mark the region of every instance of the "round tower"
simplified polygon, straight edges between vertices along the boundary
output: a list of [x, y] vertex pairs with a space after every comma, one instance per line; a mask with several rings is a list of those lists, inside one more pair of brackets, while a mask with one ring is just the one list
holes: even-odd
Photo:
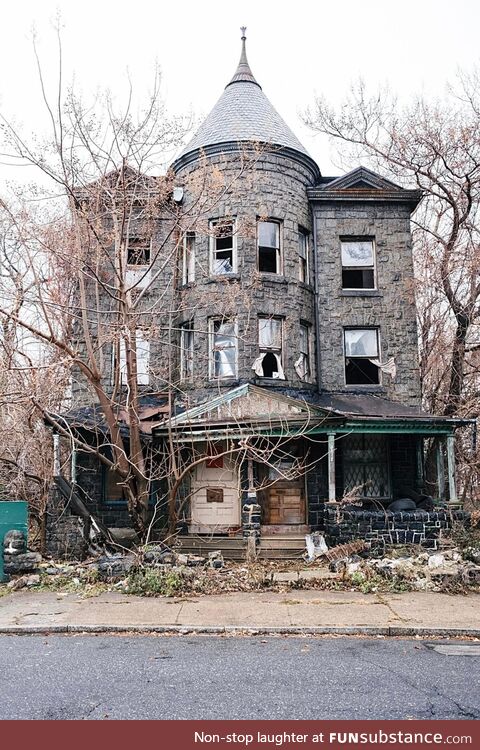
[[314, 254], [311, 215], [306, 189], [317, 181], [320, 175], [319, 168], [267, 98], [252, 72], [247, 59], [245, 29], [242, 27], [242, 48], [238, 67], [215, 106], [172, 166], [179, 184], [184, 187], [183, 214], [184, 242], [180, 284], [181, 387], [197, 399], [213, 391], [248, 382], [258, 385], [296, 391], [313, 389], [316, 380], [314, 324]]

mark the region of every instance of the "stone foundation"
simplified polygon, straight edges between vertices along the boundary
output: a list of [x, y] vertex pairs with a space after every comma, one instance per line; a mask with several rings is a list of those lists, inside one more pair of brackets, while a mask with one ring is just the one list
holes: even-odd
[[439, 509], [434, 511], [421, 511], [423, 510], [397, 512], [362, 510], [344, 510], [337, 506], [329, 506], [325, 503], [323, 517], [323, 528], [328, 546], [333, 546], [357, 539], [364, 539], [372, 544], [372, 548], [382, 548], [388, 545], [418, 544], [426, 548], [437, 549], [442, 533], [450, 529], [453, 523], [469, 524], [470, 514], [462, 510]]
[[67, 503], [57, 488], [52, 488], [49, 499], [46, 528], [46, 552], [55, 559], [83, 560], [86, 554], [87, 546], [85, 539], [84, 523], [81, 518], [70, 513]]

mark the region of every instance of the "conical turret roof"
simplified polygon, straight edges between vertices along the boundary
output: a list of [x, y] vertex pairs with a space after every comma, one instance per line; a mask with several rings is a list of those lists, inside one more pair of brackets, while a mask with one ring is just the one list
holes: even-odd
[[306, 150], [270, 102], [252, 73], [247, 58], [245, 44], [245, 29], [242, 27], [242, 47], [240, 60], [233, 76], [219, 99], [196, 133], [176, 161], [174, 167], [191, 160], [187, 157], [200, 149], [211, 151], [211, 147], [242, 142], [255, 142], [270, 144], [292, 150], [305, 157], [313, 165], [313, 161]]

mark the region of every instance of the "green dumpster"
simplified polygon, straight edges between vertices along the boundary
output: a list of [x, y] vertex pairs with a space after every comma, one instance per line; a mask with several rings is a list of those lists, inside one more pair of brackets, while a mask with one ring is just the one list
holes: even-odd
[[22, 531], [27, 539], [28, 525], [28, 506], [27, 502], [21, 501], [0, 501], [0, 582], [5, 580], [3, 554], [3, 542], [5, 534], [11, 530], [17, 530]]

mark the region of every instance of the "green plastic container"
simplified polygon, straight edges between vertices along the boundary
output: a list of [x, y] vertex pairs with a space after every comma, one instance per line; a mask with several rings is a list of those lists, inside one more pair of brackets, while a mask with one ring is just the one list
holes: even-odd
[[3, 542], [5, 534], [11, 530], [18, 530], [23, 532], [27, 540], [28, 536], [28, 506], [27, 502], [21, 501], [0, 501], [0, 582], [5, 580], [4, 570], [3, 549]]

